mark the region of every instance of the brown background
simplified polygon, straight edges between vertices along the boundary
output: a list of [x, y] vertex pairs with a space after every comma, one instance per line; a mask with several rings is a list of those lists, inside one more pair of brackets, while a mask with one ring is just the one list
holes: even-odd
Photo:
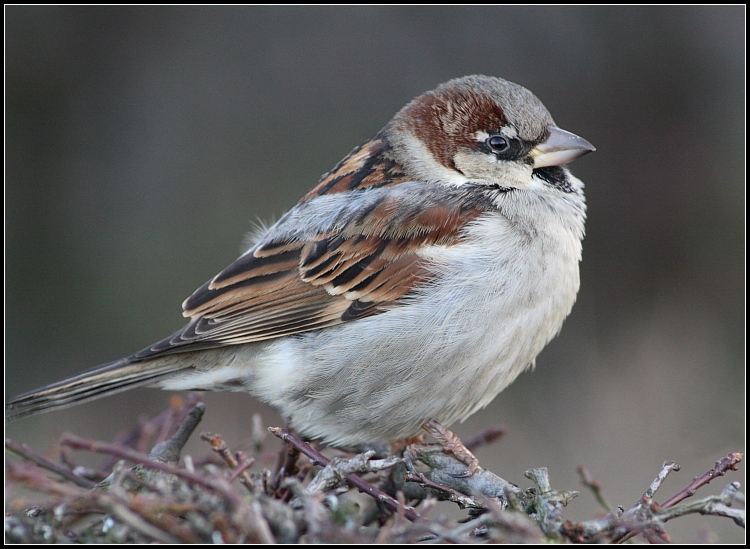
[[[670, 495], [729, 451], [744, 451], [744, 7], [694, 8], [564, 8], [542, 7], [365, 8], [299, 7], [154, 8], [6, 7], [6, 390], [12, 395], [137, 350], [181, 326], [180, 303], [193, 290], [235, 258], [254, 221], [278, 218], [349, 150], [376, 132], [411, 98], [451, 78], [473, 73], [501, 76], [528, 87], [542, 99], [560, 126], [588, 138], [599, 150], [573, 164], [573, 172], [586, 182], [589, 212], [579, 299], [561, 334], [540, 356], [536, 372], [523, 375], [487, 409], [456, 429], [467, 436], [492, 423], [504, 422], [511, 432], [502, 442], [479, 452], [480, 461], [506, 478], [525, 486], [524, 469], [547, 465], [556, 488], [579, 489], [575, 466], [588, 465], [615, 504], [633, 505], [666, 458], [684, 465], [663, 489]], [[7, 434], [44, 450], [66, 429], [87, 437], [106, 437], [134, 423], [140, 412], [158, 411], [169, 398], [165, 392], [139, 390], [91, 404], [10, 424]], [[205, 429], [222, 432], [235, 445], [248, 441], [248, 416], [260, 406], [245, 395], [209, 395]], [[704, 526], [717, 530], [724, 541], [741, 541], [743, 532], [724, 519], [698, 517], [679, 521], [669, 529], [679, 541], [698, 540]], [[570, 507], [569, 518], [589, 518], [596, 506], [586, 492]], [[268, 424], [281, 421], [266, 408], [261, 408]], [[720, 479], [710, 491], [717, 493], [730, 479]]]

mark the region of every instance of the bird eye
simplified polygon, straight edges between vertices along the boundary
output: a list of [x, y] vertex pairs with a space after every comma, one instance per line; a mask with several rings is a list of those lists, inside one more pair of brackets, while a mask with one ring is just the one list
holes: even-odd
[[507, 151], [509, 147], [508, 141], [504, 138], [498, 135], [494, 135], [486, 138], [486, 143], [490, 148], [493, 152], [500, 153]]

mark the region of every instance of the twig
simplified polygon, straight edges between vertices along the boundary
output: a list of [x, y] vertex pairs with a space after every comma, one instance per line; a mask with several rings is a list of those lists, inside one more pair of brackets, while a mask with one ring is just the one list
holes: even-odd
[[[329, 464], [330, 460], [307, 444], [292, 435], [282, 428], [271, 428], [268, 430], [276, 436], [288, 444], [293, 446], [312, 460], [317, 464], [325, 466]], [[355, 474], [346, 475], [346, 480], [356, 487], [360, 491], [369, 495], [393, 511], [398, 513], [399, 507], [398, 501], [369, 483], [367, 483]], [[412, 522], [422, 521], [421, 517], [410, 507], [404, 508], [404, 516]]]
[[731, 506], [737, 494], [740, 487], [738, 482], [733, 482], [726, 486], [722, 492], [717, 496], [713, 495], [693, 501], [676, 504], [666, 508], [662, 508], [659, 512], [659, 517], [665, 522], [677, 517], [692, 513], [699, 513], [705, 515], [713, 515], [731, 518], [741, 527], [745, 528], [745, 512], [741, 509], [732, 509]]
[[233, 471], [228, 480], [231, 482], [241, 476], [241, 480], [250, 491], [254, 488], [254, 483], [252, 477], [247, 472], [256, 462], [255, 458], [248, 458], [243, 452], [239, 451], [234, 455], [239, 464], [237, 468]]
[[664, 461], [661, 469], [658, 475], [652, 482], [644, 494], [644, 497], [650, 502], [668, 475], [672, 471], [680, 471], [680, 466], [676, 462], [670, 461]]
[[488, 515], [491, 515], [496, 526], [515, 536], [514, 538], [503, 540], [510, 543], [541, 543], [545, 541], [541, 531], [537, 524], [526, 514], [522, 512], [507, 511], [503, 505], [498, 501], [490, 498], [486, 503], [489, 511]]
[[350, 459], [345, 459], [338, 457], [334, 457], [324, 469], [320, 471], [308, 485], [305, 491], [308, 495], [325, 492], [335, 489], [340, 483], [344, 479], [351, 474], [360, 474], [370, 472], [375, 472], [389, 468], [398, 463], [402, 462], [402, 458], [396, 457], [392, 457], [380, 460], [371, 460], [375, 453], [374, 451], [368, 451], [364, 453], [356, 455]]
[[165, 414], [161, 422], [161, 430], [157, 436], [157, 440], [165, 440], [175, 430], [175, 426], [178, 426], [184, 423], [185, 419], [190, 412], [201, 401], [201, 397], [200, 393], [194, 392], [189, 394], [185, 402], [179, 395], [173, 395], [170, 401], [170, 405]]
[[607, 512], [611, 512], [612, 507], [603, 495], [600, 482], [592, 476], [585, 466], [581, 465], [577, 469], [581, 478], [582, 484], [591, 490], [596, 500]]
[[145, 512], [142, 505], [136, 505], [136, 500], [139, 504], [145, 499], [130, 496], [122, 483], [127, 472], [124, 466], [124, 462], [120, 460], [113, 470], [108, 490], [94, 498], [100, 500], [104, 508], [125, 524], [137, 531], [160, 542], [173, 544], [182, 541], [170, 531], [153, 524], [157, 514]]
[[644, 536], [649, 543], [671, 543], [671, 538], [663, 528], [661, 524], [655, 523], [654, 517], [658, 511], [658, 506], [654, 504], [653, 497], [666, 479], [671, 471], [680, 471], [680, 466], [676, 462], [670, 461], [664, 461], [659, 472], [642, 496], [640, 501], [629, 511], [629, 516], [638, 517], [640, 522], [636, 529], [632, 529], [627, 536], [619, 541], [624, 541], [631, 538], [639, 533]]
[[[718, 476], [723, 476], [729, 470], [737, 471], [737, 464], [741, 462], [743, 457], [742, 453], [731, 453], [726, 456], [715, 463], [714, 467], [699, 477], [697, 477], [686, 487], [663, 503], [661, 508], [666, 509], [675, 505], [685, 499], [692, 496], [696, 493], [697, 489], [705, 485]], [[663, 479], [659, 480], [662, 474], [665, 478], [669, 471], [670, 467], [675, 465], [671, 462], [665, 462], [659, 476], [653, 481], [651, 486], [644, 496], [648, 495], [655, 483], [657, 490]], [[616, 543], [624, 543], [639, 533], [635, 531], [631, 531], [623, 534], [624, 535], [614, 537], [612, 541]]]
[[167, 463], [149, 460], [148, 456], [130, 449], [102, 442], [83, 439], [70, 434], [64, 434], [60, 444], [71, 448], [112, 455], [140, 464], [144, 468], [157, 470], [177, 476], [209, 490], [218, 492], [229, 502], [238, 507], [244, 506], [243, 502], [237, 493], [232, 490], [230, 485], [218, 482], [216, 478], [208, 479]]
[[23, 483], [28, 489], [61, 496], [71, 497], [75, 498], [84, 493], [84, 488], [80, 486], [75, 486], [52, 479], [43, 473], [39, 468], [28, 463], [9, 461], [6, 465], [6, 475], [7, 479]]
[[179, 461], [181, 452], [188, 440], [190, 436], [200, 422], [205, 411], [205, 404], [198, 402], [192, 407], [174, 435], [169, 439], [155, 445], [149, 454], [149, 459], [169, 463], [176, 463]]
[[45, 469], [49, 470], [67, 479], [84, 488], [91, 488], [96, 485], [91, 481], [78, 475], [72, 470], [66, 467], [53, 462], [29, 448], [25, 443], [17, 443], [9, 439], [5, 439], [5, 446], [7, 449]]
[[701, 476], [696, 478], [685, 488], [667, 500], [662, 504], [662, 508], [668, 508], [685, 499], [694, 495], [699, 488], [708, 483], [716, 477], [725, 475], [728, 470], [737, 471], [737, 465], [743, 460], [743, 454], [739, 453], [729, 453], [727, 456], [717, 461], [713, 468], [708, 471]]
[[284, 479], [296, 475], [298, 471], [297, 462], [300, 454], [300, 450], [282, 440], [283, 445], [280, 451], [277, 462], [277, 468], [269, 487], [272, 493], [283, 499], [289, 494], [279, 492], [280, 487]]
[[230, 482], [239, 477], [244, 486], [252, 493], [254, 486], [252, 478], [247, 471], [255, 462], [255, 459], [248, 460], [244, 454], [240, 454], [245, 457], [242, 461], [238, 461], [238, 459], [229, 452], [227, 444], [220, 435], [211, 433], [204, 433], [200, 435], [201, 440], [208, 441], [211, 445], [211, 449], [223, 459], [232, 470], [229, 480]]
[[460, 508], [476, 508], [483, 509], [484, 505], [479, 504], [475, 499], [460, 492], [448, 486], [434, 482], [426, 477], [423, 473], [416, 471], [406, 471], [403, 479], [407, 482], [415, 482], [424, 487], [430, 488], [444, 495], [447, 500], [458, 504]]
[[494, 443], [507, 433], [507, 427], [500, 425], [496, 425], [485, 429], [475, 436], [463, 443], [468, 450], [473, 451], [478, 447]]
[[674, 518], [692, 513], [708, 514], [732, 518], [738, 525], [745, 527], [745, 510], [730, 509], [731, 505], [739, 496], [739, 483], [733, 483], [726, 487], [720, 496], [710, 496], [689, 503], [681, 504], [682, 500], [694, 494], [696, 489], [708, 483], [711, 479], [724, 474], [729, 470], [736, 470], [736, 465], [742, 460], [742, 454], [732, 453], [717, 462], [713, 468], [701, 477], [695, 479], [690, 485], [668, 500], [661, 506], [653, 502], [653, 495], [660, 487], [669, 472], [676, 469], [674, 462], [664, 462], [661, 470], [637, 504], [627, 511], [618, 508], [604, 517], [574, 524], [569, 521], [563, 522], [560, 532], [573, 542], [594, 542], [609, 541], [613, 543], [623, 543], [641, 533], [650, 542], [669, 542], [670, 538], [663, 528], [664, 523]]
[[494, 517], [488, 513], [482, 515], [471, 521], [452, 528], [447, 528], [441, 524], [433, 523], [429, 523], [425, 525], [426, 529], [442, 541], [455, 544], [465, 544], [471, 541], [472, 533], [476, 530], [488, 525], [494, 522]]
[[[113, 444], [135, 448], [145, 454], [150, 445], [150, 439], [157, 431], [156, 441], [159, 442], [167, 438], [177, 425], [181, 424], [189, 412], [200, 400], [200, 395], [196, 393], [191, 393], [185, 402], [179, 396], [175, 395], [169, 399], [169, 405], [166, 409], [149, 419], [141, 422], [140, 425], [125, 435], [114, 440]], [[101, 476], [105, 477], [110, 473], [117, 460], [116, 456], [112, 456], [106, 461], [100, 467]]]

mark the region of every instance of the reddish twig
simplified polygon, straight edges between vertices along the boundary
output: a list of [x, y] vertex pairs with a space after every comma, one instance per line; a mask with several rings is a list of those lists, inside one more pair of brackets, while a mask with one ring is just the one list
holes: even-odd
[[146, 455], [127, 448], [102, 442], [83, 439], [70, 434], [65, 434], [60, 442], [63, 446], [116, 456], [139, 464], [144, 468], [157, 470], [177, 476], [204, 488], [219, 493], [229, 502], [237, 507], [243, 506], [244, 503], [237, 493], [232, 490], [229, 484], [223, 485], [223, 483], [216, 482], [216, 478], [209, 479], [167, 463], [151, 460]]
[[[325, 466], [331, 463], [329, 459], [315, 450], [308, 444], [295, 437], [282, 428], [269, 428], [270, 432], [288, 444], [295, 448], [319, 465]], [[355, 474], [346, 475], [346, 480], [360, 491], [369, 495], [378, 501], [382, 503], [391, 510], [398, 513], [400, 507], [398, 501], [369, 483], [365, 481]], [[412, 507], [404, 507], [404, 516], [412, 522], [420, 522], [423, 520]]]
[[[696, 478], [685, 488], [664, 502], [660, 507], [666, 509], [674, 506], [685, 499], [694, 495], [699, 488], [705, 485], [718, 476], [722, 476], [729, 470], [737, 470], [737, 464], [741, 462], [743, 457], [742, 453], [731, 453], [715, 463], [714, 467], [701, 476]], [[673, 462], [664, 462], [662, 469], [650, 486], [637, 506], [652, 506], [656, 509], [660, 508], [652, 502], [652, 497], [671, 470], [679, 470], [679, 466]], [[660, 537], [662, 541], [668, 541], [670, 537], [664, 532], [655, 532], [653, 526], [648, 525], [639, 531], [631, 530], [624, 534], [612, 538], [612, 543], [624, 543], [639, 533], [643, 534], [650, 542], [654, 542], [653, 535], [655, 534]]]
[[601, 490], [601, 485], [599, 481], [592, 476], [585, 466], [580, 465], [577, 469], [581, 478], [582, 484], [591, 490], [596, 500], [606, 511], [610, 512], [613, 509], [604, 496]]
[[234, 455], [238, 461], [238, 467], [234, 470], [228, 479], [230, 482], [242, 476], [242, 481], [248, 489], [252, 489], [254, 485], [252, 478], [247, 472], [255, 463], [255, 458], [249, 458], [242, 452], [238, 452]]
[[280, 487], [285, 478], [295, 476], [299, 471], [297, 465], [297, 461], [300, 455], [300, 451], [295, 447], [284, 442], [282, 438], [282, 447], [279, 453], [277, 462], [276, 471], [270, 484], [271, 493], [280, 499], [291, 498], [291, 494], [286, 490], [280, 490]]
[[8, 462], [6, 465], [6, 479], [18, 482], [23, 483], [28, 489], [45, 493], [74, 498], [79, 496], [84, 493], [86, 489], [80, 486], [76, 486], [50, 478], [39, 467], [35, 467], [29, 463], [17, 462]]
[[473, 451], [478, 447], [494, 443], [507, 433], [506, 427], [501, 425], [495, 425], [484, 430], [464, 443], [464, 445], [468, 450]]
[[67, 479], [84, 488], [91, 488], [96, 484], [89, 480], [78, 475], [72, 470], [64, 466], [53, 462], [41, 455], [35, 452], [24, 443], [19, 444], [7, 438], [4, 445], [7, 449], [45, 469], [49, 470]]
[[[181, 397], [175, 395], [170, 398], [168, 407], [153, 417], [144, 421], [138, 426], [126, 434], [114, 440], [113, 444], [135, 448], [139, 451], [145, 453], [153, 444], [164, 440], [182, 424], [188, 414], [200, 401], [200, 395], [196, 393], [191, 393], [185, 402]], [[108, 460], [99, 468], [105, 478], [111, 472], [117, 461], [117, 457], [113, 456]], [[157, 433], [153, 442], [150, 439]]]
[[255, 484], [247, 471], [255, 462], [254, 459], [249, 460], [245, 457], [241, 462], [229, 451], [226, 443], [220, 435], [211, 433], [204, 433], [200, 435], [201, 440], [208, 441], [211, 445], [211, 449], [221, 457], [232, 470], [231, 474], [228, 480], [231, 482], [236, 478], [240, 477], [240, 480], [251, 493]]
[[701, 476], [696, 478], [685, 488], [664, 502], [660, 507], [667, 508], [672, 506], [689, 497], [693, 496], [700, 487], [707, 484], [716, 477], [725, 475], [728, 470], [737, 471], [737, 465], [743, 460], [743, 454], [739, 453], [729, 453], [727, 456], [717, 461], [714, 467]]

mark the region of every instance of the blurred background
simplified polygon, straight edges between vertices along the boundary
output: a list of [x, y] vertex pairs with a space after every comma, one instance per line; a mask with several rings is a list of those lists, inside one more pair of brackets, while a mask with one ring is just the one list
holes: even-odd
[[[548, 466], [554, 488], [584, 490], [565, 515], [574, 520], [592, 517], [597, 504], [579, 484], [575, 466], [587, 465], [613, 503], [632, 507], [667, 458], [680, 463], [656, 499], [663, 501], [730, 451], [744, 451], [745, 439], [745, 200], [744, 7], [474, 7], [331, 7], [115, 8], [6, 6], [6, 288], [6, 398], [138, 350], [182, 326], [181, 301], [244, 251], [243, 237], [258, 220], [276, 220], [356, 145], [374, 135], [409, 99], [451, 78], [476, 73], [501, 76], [529, 88], [544, 102], [560, 126], [590, 140], [599, 150], [573, 163], [571, 170], [585, 182], [589, 209], [579, 300], [558, 338], [540, 355], [535, 372], [524, 374], [486, 409], [455, 429], [467, 437], [496, 422], [507, 425], [508, 436], [477, 454], [483, 466], [524, 487], [526, 468]], [[7, 425], [6, 434], [44, 452], [66, 431], [104, 440], [167, 405], [169, 393], [143, 389]], [[282, 422], [272, 411], [245, 395], [209, 394], [203, 430], [220, 431], [233, 446], [247, 443], [250, 414], [260, 411], [268, 425]], [[678, 542], [704, 539], [709, 528], [723, 541], [742, 541], [744, 532], [725, 519], [694, 517], [675, 521], [669, 530]], [[740, 473], [714, 482], [705, 493], [717, 493]], [[208, 453], [203, 443], [193, 443], [192, 452]]]

